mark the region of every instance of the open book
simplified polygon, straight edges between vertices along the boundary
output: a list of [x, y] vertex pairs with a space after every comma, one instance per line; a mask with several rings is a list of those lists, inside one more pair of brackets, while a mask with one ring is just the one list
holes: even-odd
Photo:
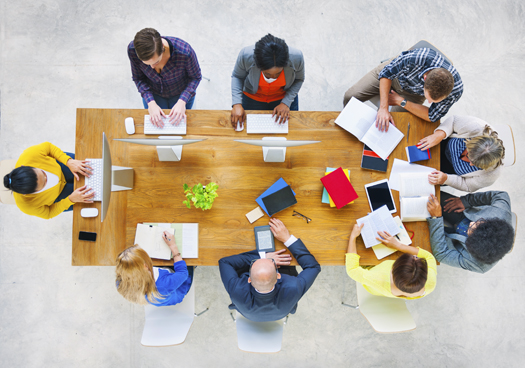
[[357, 224], [362, 225], [360, 224], [365, 223], [361, 231], [361, 235], [366, 248], [368, 248], [382, 243], [375, 238], [379, 237], [378, 231], [386, 231], [393, 236], [398, 234], [401, 230], [394, 220], [387, 206], [383, 206], [364, 217], [356, 220]]
[[335, 121], [335, 123], [352, 134], [369, 147], [379, 156], [385, 161], [404, 136], [402, 132], [397, 129], [394, 125], [390, 124], [387, 132], [378, 130], [375, 126], [377, 111], [367, 105], [352, 97]]
[[[413, 243], [410, 237], [399, 216], [396, 216], [393, 218], [401, 231], [396, 236], [401, 243], [408, 246]], [[372, 248], [378, 260], [383, 258], [397, 251], [396, 249], [392, 248], [386, 246], [381, 243], [372, 247]]]
[[400, 174], [400, 189], [399, 193], [400, 199], [400, 209], [401, 221], [406, 222], [423, 221], [430, 216], [427, 207], [428, 198], [431, 194], [435, 194], [435, 187], [428, 182], [428, 174], [424, 173], [407, 173], [403, 174]]
[[163, 231], [167, 231], [174, 235], [178, 250], [180, 251], [182, 258], [198, 258], [198, 223], [146, 223], [142, 224], [137, 224], [137, 228], [135, 238], [135, 243], [145, 250], [151, 258], [168, 260], [172, 258], [171, 251], [162, 238]]

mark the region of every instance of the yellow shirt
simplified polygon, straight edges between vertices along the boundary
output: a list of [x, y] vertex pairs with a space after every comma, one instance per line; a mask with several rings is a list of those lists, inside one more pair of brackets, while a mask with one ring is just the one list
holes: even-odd
[[346, 269], [349, 276], [357, 282], [361, 283], [366, 290], [372, 294], [380, 296], [407, 299], [409, 300], [421, 298], [429, 294], [435, 289], [436, 285], [437, 268], [436, 261], [433, 255], [427, 251], [420, 248], [416, 257], [425, 259], [428, 267], [427, 278], [425, 285], [425, 294], [421, 296], [411, 297], [396, 296], [392, 294], [390, 281], [391, 279], [390, 274], [395, 261], [391, 260], [387, 260], [369, 269], [365, 269], [359, 266], [360, 255], [353, 253], [346, 253]]
[[60, 194], [66, 184], [66, 181], [60, 166], [56, 161], [57, 160], [64, 164], [71, 158], [57, 147], [47, 142], [27, 148], [21, 155], [16, 164], [16, 168], [23, 166], [30, 166], [34, 168], [45, 170], [58, 176], [60, 180], [58, 184], [42, 192], [24, 195], [18, 193], [14, 193], [14, 198], [19, 209], [23, 212], [27, 214], [47, 219], [53, 218], [68, 208], [73, 204], [68, 197], [57, 203], [54, 202]]

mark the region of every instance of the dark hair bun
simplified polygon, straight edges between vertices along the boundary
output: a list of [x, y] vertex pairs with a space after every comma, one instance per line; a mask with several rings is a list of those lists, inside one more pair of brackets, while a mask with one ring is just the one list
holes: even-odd
[[9, 184], [10, 174], [6, 174], [4, 177], [4, 187], [8, 189], [11, 189], [10, 182]]

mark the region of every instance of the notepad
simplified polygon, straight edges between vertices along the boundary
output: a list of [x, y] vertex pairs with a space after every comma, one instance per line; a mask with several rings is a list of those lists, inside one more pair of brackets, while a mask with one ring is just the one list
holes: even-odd
[[405, 135], [392, 124], [390, 124], [387, 131], [380, 131], [375, 125], [377, 111], [353, 97], [336, 119], [335, 123], [352, 134], [362, 142], [368, 146], [384, 160], [386, 160], [390, 154]]
[[[198, 258], [198, 240], [199, 232], [198, 223], [146, 223], [137, 225], [137, 232], [140, 225], [158, 227], [161, 235], [164, 230], [174, 230], [175, 241], [178, 249], [181, 254], [182, 258]], [[159, 258], [160, 259], [171, 259], [171, 251], [162, 238], [161, 240], [163, 245], [168, 249], [170, 256], [167, 258]], [[149, 256], [153, 258], [157, 258], [159, 257], [156, 257]]]
[[334, 171], [320, 179], [338, 209], [339, 209], [358, 198], [358, 196], [354, 189], [349, 180], [341, 168], [339, 168]]
[[418, 148], [414, 145], [415, 146], [409, 146], [405, 148], [408, 160], [409, 163], [430, 159], [431, 157], [430, 149], [424, 150], [423, 151]]

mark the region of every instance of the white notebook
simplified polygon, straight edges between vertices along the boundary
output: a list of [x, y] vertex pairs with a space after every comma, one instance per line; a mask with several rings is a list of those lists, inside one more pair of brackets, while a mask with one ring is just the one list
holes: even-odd
[[[164, 259], [168, 260], [172, 258], [171, 251], [162, 238], [162, 233], [166, 230], [174, 234], [177, 246], [181, 254], [182, 258], [198, 258], [198, 236], [199, 234], [198, 223], [146, 223], [142, 224], [137, 224], [137, 231], [136, 233], [135, 244], [139, 244], [152, 258]], [[146, 232], [143, 227], [156, 229], [156, 233], [154, 235], [152, 230], [148, 230], [149, 234], [145, 235], [150, 237], [149, 243], [146, 237], [143, 241], [149, 249], [149, 244], [156, 242], [157, 235], [160, 234], [160, 242], [157, 248], [152, 247], [153, 250], [159, 249], [160, 255], [163, 257], [153, 257], [150, 253], [143, 245], [137, 242], [139, 233]]]
[[378, 130], [375, 126], [377, 111], [360, 101], [352, 97], [338, 117], [336, 118], [335, 123], [352, 134], [362, 142], [368, 146], [385, 161], [390, 154], [397, 146], [404, 136], [402, 132], [397, 129], [394, 125], [390, 124], [387, 132]]

